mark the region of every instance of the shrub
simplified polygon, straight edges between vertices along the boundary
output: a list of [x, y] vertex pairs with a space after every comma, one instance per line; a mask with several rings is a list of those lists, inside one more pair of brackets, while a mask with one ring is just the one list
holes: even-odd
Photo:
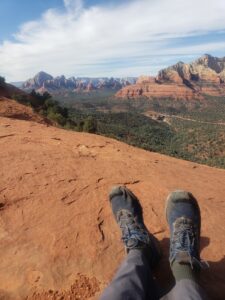
[[26, 104], [27, 105], [29, 104], [29, 100], [28, 100], [27, 96], [19, 94], [14, 94], [13, 96], [12, 94], [12, 99], [13, 99], [22, 104]]
[[4, 87], [5, 83], [5, 78], [1, 76], [0, 77], [0, 87]]
[[90, 133], [95, 133], [97, 130], [97, 123], [95, 119], [91, 116], [88, 117], [84, 120], [83, 131]]
[[45, 104], [46, 100], [50, 99], [51, 97], [51, 96], [48, 92], [44, 92], [43, 95], [42, 95], [38, 93], [34, 90], [32, 90], [32, 92], [30, 94], [30, 102], [32, 107], [37, 108], [41, 107]]
[[62, 115], [58, 113], [53, 111], [49, 111], [47, 115], [47, 116], [50, 120], [54, 121], [63, 126], [64, 125], [66, 124], [66, 120]]

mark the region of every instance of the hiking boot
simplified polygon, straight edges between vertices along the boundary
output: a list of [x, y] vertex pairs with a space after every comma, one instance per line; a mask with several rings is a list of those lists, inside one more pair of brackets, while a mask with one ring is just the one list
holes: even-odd
[[197, 201], [191, 193], [182, 190], [178, 190], [173, 192], [168, 196], [166, 206], [166, 216], [170, 229], [170, 256], [169, 258], [171, 266], [175, 263], [190, 265], [192, 269], [199, 269], [204, 267], [207, 263], [200, 260], [200, 236], [201, 222], [200, 209], [198, 205]]
[[139, 249], [143, 250], [146, 254], [150, 264], [152, 267], [156, 265], [160, 257], [160, 253], [159, 244], [157, 240], [153, 235], [149, 233], [143, 221], [142, 208], [137, 198], [129, 189], [124, 186], [115, 186], [111, 191], [109, 195], [110, 200], [113, 213], [118, 224], [122, 232], [122, 240], [125, 246], [126, 253], [133, 249]]

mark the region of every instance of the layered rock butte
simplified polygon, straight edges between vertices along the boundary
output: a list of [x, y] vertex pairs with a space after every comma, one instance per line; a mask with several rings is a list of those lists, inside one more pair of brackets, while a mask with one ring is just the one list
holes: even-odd
[[136, 84], [125, 87], [116, 93], [116, 97], [128, 99], [144, 97], [151, 98], [162, 98], [185, 99], [189, 100], [196, 99], [202, 100], [204, 95], [219, 96], [225, 96], [225, 57], [219, 58], [206, 54], [192, 63], [188, 64], [181, 62], [160, 71], [156, 77], [146, 76], [142, 76], [137, 80]]
[[225, 299], [225, 259], [224, 255], [225, 235], [224, 229], [225, 211], [225, 171], [141, 150], [111, 139], [95, 135], [67, 131], [35, 122], [6, 118], [2, 114], [0, 118], [0, 243], [1, 266], [0, 271], [0, 299], [98, 299], [102, 290], [110, 280], [124, 257], [124, 250], [120, 237], [120, 231], [112, 215], [108, 199], [108, 192], [112, 185], [126, 185], [138, 196], [143, 207], [145, 222], [150, 231], [160, 240], [164, 256], [154, 274], [164, 289], [173, 281], [168, 262], [169, 240], [169, 233], [164, 214], [165, 200], [169, 192], [178, 188], [192, 191], [198, 199], [202, 214], [201, 258], [209, 262], [210, 269], [202, 271], [201, 283], [211, 298], [218, 300]]

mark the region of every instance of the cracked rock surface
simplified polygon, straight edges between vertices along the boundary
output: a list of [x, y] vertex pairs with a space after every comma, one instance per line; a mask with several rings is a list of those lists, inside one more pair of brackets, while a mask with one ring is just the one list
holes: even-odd
[[202, 284], [212, 299], [225, 300], [225, 261], [224, 257], [225, 233], [224, 229], [225, 211], [225, 170], [216, 169], [138, 149], [114, 140], [95, 135], [71, 132], [37, 123], [0, 117], [0, 277], [0, 299], [98, 299], [100, 293], [112, 277], [124, 256], [124, 250], [120, 237], [120, 231], [112, 215], [108, 199], [109, 188], [114, 185], [125, 184], [137, 195], [143, 207], [145, 222], [148, 228], [161, 242], [164, 256], [155, 274], [163, 288], [167, 287], [172, 280], [168, 262], [169, 240], [169, 233], [164, 214], [165, 200], [169, 192], [175, 189], [189, 190], [198, 198], [202, 213], [202, 230], [201, 253], [202, 259], [207, 260], [211, 266], [210, 270], [203, 271]]

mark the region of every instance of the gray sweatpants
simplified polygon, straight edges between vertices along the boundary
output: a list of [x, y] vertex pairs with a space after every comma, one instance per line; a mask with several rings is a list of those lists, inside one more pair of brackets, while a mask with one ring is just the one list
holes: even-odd
[[[157, 286], [154, 280], [148, 263], [142, 251], [136, 250], [131, 250], [117, 272], [114, 278], [108, 287], [104, 291], [99, 300], [159, 300], [159, 295]], [[179, 281], [171, 291], [161, 299], [164, 300], [203, 300], [207, 299], [203, 291], [199, 285], [193, 281], [188, 279], [184, 279]]]

